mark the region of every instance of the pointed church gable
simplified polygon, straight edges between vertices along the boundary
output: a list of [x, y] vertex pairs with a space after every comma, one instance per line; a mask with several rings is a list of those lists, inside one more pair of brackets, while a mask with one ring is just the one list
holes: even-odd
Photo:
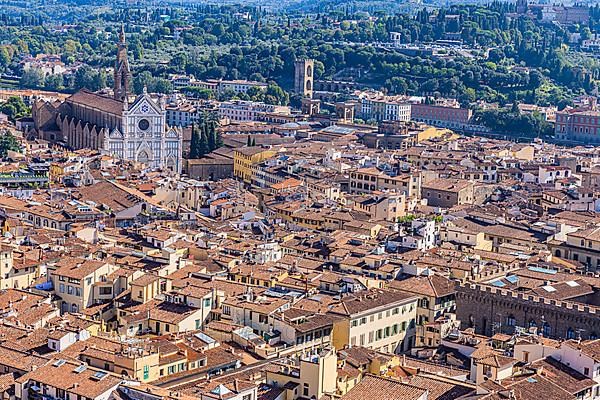
[[115, 129], [108, 135], [109, 139], [123, 139], [123, 135], [119, 130]]
[[138, 96], [131, 106], [129, 108], [129, 115], [138, 115], [136, 114], [145, 115], [158, 115], [163, 114], [158, 104], [152, 100], [150, 96], [146, 94], [141, 94], [143, 95]]
[[165, 136], [165, 138], [170, 139], [168, 138], [173, 138], [177, 139], [179, 136], [176, 130], [175, 130], [171, 128], [171, 129], [168, 130]]
[[146, 163], [153, 159], [154, 158], [154, 154], [149, 146], [145, 141], [138, 146], [136, 153], [135, 160], [141, 162]]
[[145, 142], [140, 143], [140, 144], [136, 150], [137, 154], [138, 153], [142, 151], [146, 151], [150, 154], [152, 154], [151, 148], [150, 147], [147, 142], [143, 141]]

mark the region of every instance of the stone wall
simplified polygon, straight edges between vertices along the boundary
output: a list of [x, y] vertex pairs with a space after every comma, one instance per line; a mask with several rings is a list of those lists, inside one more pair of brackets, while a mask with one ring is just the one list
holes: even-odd
[[528, 294], [514, 292], [490, 286], [458, 283], [456, 299], [457, 307], [457, 319], [461, 321], [461, 328], [474, 327], [476, 332], [490, 336], [499, 332], [511, 334], [518, 327], [528, 328], [534, 326], [546, 336], [558, 339], [576, 335], [579, 331], [583, 339], [594, 338], [600, 336], [600, 308], [595, 306], [567, 301], [552, 300]]

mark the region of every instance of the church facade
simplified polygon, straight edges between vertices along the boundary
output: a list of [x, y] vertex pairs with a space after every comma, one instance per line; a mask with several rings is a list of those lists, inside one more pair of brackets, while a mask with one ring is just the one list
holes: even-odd
[[136, 97], [130, 96], [129, 92], [131, 76], [127, 56], [125, 37], [122, 29], [117, 47], [117, 55], [114, 68], [114, 84], [112, 96], [93, 92], [83, 89], [74, 94], [61, 103], [39, 102], [33, 105], [32, 113], [37, 134], [44, 139], [63, 144], [72, 149], [91, 148], [123, 160], [144, 163], [148, 168], [170, 170], [179, 174], [182, 166], [182, 133], [179, 128], [167, 126], [165, 97], [161, 96], [156, 99], [145, 92]]

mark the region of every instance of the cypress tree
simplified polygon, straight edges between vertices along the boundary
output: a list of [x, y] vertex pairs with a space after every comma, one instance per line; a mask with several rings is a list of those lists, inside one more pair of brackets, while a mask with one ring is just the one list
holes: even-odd
[[207, 121], [205, 123], [207, 131], [209, 152], [211, 152], [217, 148], [216, 139], [216, 132], [214, 128], [214, 126]]
[[199, 151], [199, 156], [203, 156], [209, 153], [208, 137], [205, 124], [204, 123], [201, 127], [201, 133], [200, 138], [201, 138], [200, 142]]
[[219, 148], [223, 146], [224, 144], [222, 135], [220, 131], [218, 130], [216, 124], [214, 129], [215, 133], [216, 143], [216, 148]]
[[193, 124], [192, 123], [191, 129], [192, 131], [191, 136], [191, 140], [189, 158], [192, 159], [199, 158], [199, 147], [201, 138], [200, 137], [197, 127]]

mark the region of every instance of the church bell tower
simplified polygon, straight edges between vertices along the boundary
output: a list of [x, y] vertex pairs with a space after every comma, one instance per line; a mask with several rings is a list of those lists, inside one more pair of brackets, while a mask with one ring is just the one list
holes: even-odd
[[117, 45], [117, 54], [114, 69], [114, 99], [121, 101], [126, 101], [129, 90], [129, 85], [131, 73], [128, 62], [127, 53], [127, 47], [125, 39], [124, 25], [122, 25], [120, 34], [119, 35], [119, 41]]

